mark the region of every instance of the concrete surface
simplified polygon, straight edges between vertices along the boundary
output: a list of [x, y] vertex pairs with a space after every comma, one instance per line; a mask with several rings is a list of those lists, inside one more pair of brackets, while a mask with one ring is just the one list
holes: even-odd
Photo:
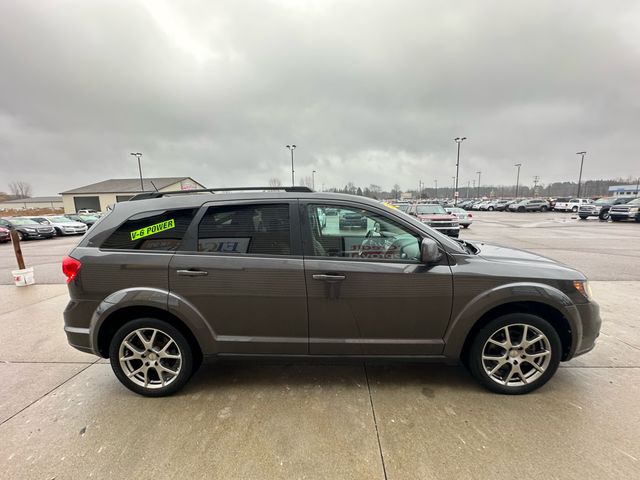
[[[565, 364], [545, 387], [529, 395], [514, 397], [492, 395], [478, 386], [463, 368], [419, 365], [268, 365], [264, 363], [204, 366], [179, 395], [162, 399], [142, 399], [119, 385], [106, 361], [75, 351], [66, 345], [61, 316], [67, 297], [65, 284], [26, 287], [0, 286], [0, 478], [19, 479], [133, 478], [308, 479], [474, 479], [522, 477], [555, 478], [640, 478], [640, 417], [637, 413], [640, 393], [640, 346], [639, 315], [640, 263], [634, 250], [640, 225], [619, 225], [585, 222], [546, 220], [546, 214], [475, 214], [476, 222], [463, 236], [531, 249], [573, 265], [603, 280], [591, 283], [602, 310], [603, 330], [595, 351]], [[60, 261], [52, 251], [49, 259], [42, 257], [43, 267]], [[591, 262], [598, 255], [606, 255], [609, 262]]]

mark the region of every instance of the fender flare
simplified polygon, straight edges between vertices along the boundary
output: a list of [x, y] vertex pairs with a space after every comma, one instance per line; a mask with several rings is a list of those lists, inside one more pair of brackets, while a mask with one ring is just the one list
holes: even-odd
[[571, 358], [579, 346], [579, 342], [582, 337], [582, 324], [578, 310], [568, 296], [558, 289], [550, 285], [532, 282], [517, 282], [498, 286], [490, 290], [485, 291], [468, 302], [450, 323], [444, 336], [445, 346], [444, 355], [451, 358], [459, 358], [467, 338], [472, 329], [483, 316], [493, 309], [506, 304], [524, 302], [543, 304], [560, 312], [568, 322], [571, 330], [571, 344], [568, 357]]
[[135, 287], [120, 290], [111, 294], [101, 301], [91, 318], [90, 327], [91, 336], [90, 341], [92, 350], [99, 355], [98, 340], [100, 331], [106, 319], [118, 311], [130, 307], [153, 307], [167, 312], [176, 317], [188, 328], [198, 344], [203, 354], [208, 354], [216, 351], [215, 333], [211, 327], [194, 307], [184, 299], [174, 294], [162, 289], [146, 287]]

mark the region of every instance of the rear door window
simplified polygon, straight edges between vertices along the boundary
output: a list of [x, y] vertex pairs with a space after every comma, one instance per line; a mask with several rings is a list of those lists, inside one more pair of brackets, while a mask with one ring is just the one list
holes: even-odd
[[289, 209], [289, 204], [252, 204], [250, 205], [212, 206], [208, 208], [199, 225], [198, 232], [198, 251], [204, 253], [218, 254], [251, 255], [291, 255], [291, 239]]
[[179, 210], [167, 210], [148, 212], [137, 214], [131, 217], [116, 229], [102, 244], [101, 249], [116, 249], [158, 251], [173, 251], [177, 250], [197, 209], [181, 209]]

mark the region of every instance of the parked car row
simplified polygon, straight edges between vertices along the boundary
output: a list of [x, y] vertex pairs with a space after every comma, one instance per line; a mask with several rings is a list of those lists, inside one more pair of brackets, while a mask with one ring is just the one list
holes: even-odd
[[20, 240], [43, 239], [53, 238], [54, 236], [77, 235], [84, 235], [91, 226], [100, 218], [94, 214], [67, 214], [62, 215], [23, 216], [0, 218], [0, 242], [6, 242], [10, 240], [10, 231], [15, 229]]
[[521, 212], [533, 212], [560, 211], [577, 213], [580, 219], [585, 220], [590, 217], [597, 217], [601, 220], [606, 221], [610, 219], [613, 221], [632, 220], [640, 221], [640, 200], [633, 197], [604, 197], [596, 200], [585, 198], [560, 197], [552, 200], [520, 198], [514, 199], [492, 199], [488, 200], [466, 199], [460, 200], [456, 206], [453, 201], [447, 200], [443, 201], [435, 200], [414, 203], [408, 202], [394, 202], [393, 206], [405, 212], [416, 216], [415, 205], [422, 205], [422, 209], [428, 208], [424, 205], [439, 205], [458, 220], [459, 225], [466, 229], [472, 222], [472, 215], [466, 212], [471, 211], [498, 211]]

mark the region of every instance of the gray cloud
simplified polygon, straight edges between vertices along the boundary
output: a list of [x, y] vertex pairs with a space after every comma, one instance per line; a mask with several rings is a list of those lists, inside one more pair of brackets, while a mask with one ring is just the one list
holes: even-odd
[[544, 183], [577, 177], [577, 150], [587, 150], [586, 178], [605, 178], [640, 174], [634, 143], [640, 123], [640, 36], [640, 8], [635, 1], [448, 2], [444, 1], [186, 1], [82, 1], [50, 2], [17, 0], [0, 2], [0, 191], [14, 178], [31, 182], [36, 194], [49, 194], [106, 178], [136, 176], [138, 167], [127, 153], [142, 150], [144, 174], [156, 176], [189, 175], [210, 186], [264, 184], [272, 177], [290, 179], [287, 143], [295, 142], [298, 178], [317, 170], [317, 182], [330, 186], [377, 183], [388, 189], [395, 183], [412, 189], [420, 178], [428, 185], [447, 185], [455, 171], [455, 135], [469, 136], [462, 149], [461, 184], [483, 170], [483, 183], [513, 183], [513, 163], [522, 162], [525, 183], [538, 174]]

